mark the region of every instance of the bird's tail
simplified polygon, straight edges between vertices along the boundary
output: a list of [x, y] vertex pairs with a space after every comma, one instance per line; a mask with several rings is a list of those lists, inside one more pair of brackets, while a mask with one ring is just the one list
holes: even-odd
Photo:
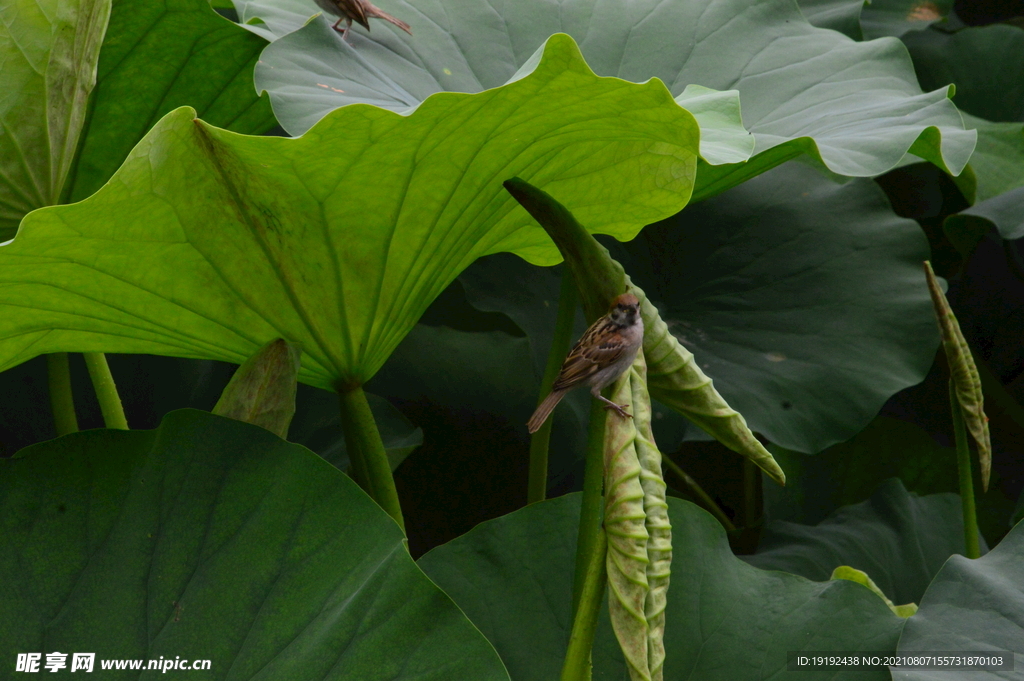
[[553, 391], [541, 402], [530, 419], [527, 424], [528, 430], [531, 434], [539, 430], [555, 407], [565, 394], [565, 391]]
[[411, 28], [408, 24], [385, 12], [379, 8], [367, 2], [365, 4], [366, 16], [380, 18], [389, 22], [403, 30], [412, 36]]

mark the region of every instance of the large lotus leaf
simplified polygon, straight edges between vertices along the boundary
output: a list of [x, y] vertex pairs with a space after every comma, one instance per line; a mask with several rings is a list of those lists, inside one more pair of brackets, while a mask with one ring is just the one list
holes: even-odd
[[[399, 527], [345, 476], [301, 446], [290, 444], [255, 426], [191, 410], [170, 413], [157, 431], [86, 431], [26, 449], [17, 458], [0, 462], [0, 655], [13, 662], [16, 652], [91, 651], [102, 658], [211, 659], [211, 673], [196, 678], [465, 679], [508, 679], [492, 647], [457, 608], [412, 562]], [[139, 678], [131, 671], [116, 678]]]
[[893, 214], [879, 188], [867, 179], [835, 184], [804, 165], [788, 164], [644, 230], [638, 239], [610, 250], [660, 311], [671, 332], [689, 349], [728, 403], [745, 416], [752, 430], [789, 449], [815, 453], [862, 430], [892, 394], [925, 378], [939, 339], [920, 263], [929, 256], [927, 242], [916, 223]]
[[140, 352], [241, 362], [270, 339], [282, 337], [303, 347], [301, 381], [335, 389], [362, 383], [372, 376], [430, 303], [473, 259], [505, 249], [550, 265], [560, 256], [546, 235], [500, 186], [503, 179], [522, 174], [564, 199], [592, 229], [631, 239], [645, 224], [678, 212], [688, 197], [695, 169], [698, 130], [694, 121], [658, 82], [636, 85], [592, 75], [570, 38], [554, 37], [533, 73], [507, 86], [474, 95], [440, 95], [405, 117], [366, 105], [340, 109], [300, 139], [246, 137], [205, 125], [184, 107], [166, 116], [133, 152], [108, 185], [84, 202], [37, 211], [24, 222], [20, 236], [0, 250], [1, 370], [52, 350]]
[[908, 493], [899, 479], [893, 478], [881, 484], [867, 501], [844, 507], [814, 527], [780, 520], [770, 522], [763, 532], [756, 554], [743, 558], [759, 568], [780, 570], [800, 575], [815, 581], [826, 581], [837, 566], [846, 565], [866, 572], [888, 597], [898, 604], [918, 602], [928, 585], [950, 555], [965, 553], [961, 505], [959, 496], [947, 493], [924, 496]]
[[0, 7], [0, 242], [12, 238], [23, 215], [38, 207], [57, 203], [73, 160], [86, 114], [88, 100], [96, 79], [96, 64], [110, 12], [110, 0], [13, 0]]
[[798, 0], [801, 11], [812, 25], [839, 31], [856, 40], [871, 39], [886, 36], [901, 36], [910, 31], [923, 30], [949, 13], [953, 5], [952, 0], [876, 0], [867, 3], [862, 0]]
[[[813, 583], [793, 575], [753, 568], [732, 555], [722, 526], [704, 511], [686, 501], [668, 498], [673, 535], [673, 578], [666, 613], [665, 645], [667, 656], [664, 668], [666, 681], [698, 679], [713, 681], [778, 678], [785, 675], [788, 650], [893, 650], [903, 624], [874, 593], [852, 582]], [[573, 494], [539, 503], [480, 525], [467, 534], [422, 556], [418, 565], [449, 594], [495, 646], [515, 681], [558, 679], [571, 623], [571, 582], [581, 495]], [[623, 660], [603, 607], [593, 653], [594, 679], [626, 679]], [[887, 670], [846, 674], [803, 672], [800, 676], [809, 679], [889, 679]]]
[[[384, 25], [368, 34], [354, 31], [346, 45], [322, 17], [301, 28], [296, 13], [291, 32], [267, 47], [256, 70], [257, 88], [269, 90], [279, 121], [295, 135], [332, 109], [358, 100], [405, 112], [430, 95], [441, 90], [474, 92], [501, 85], [514, 77], [551, 33], [564, 32], [575, 37], [594, 72], [638, 82], [658, 77], [678, 96], [690, 85], [741, 93], [743, 126], [755, 134], [757, 156], [740, 166], [701, 147], [705, 160], [718, 166], [700, 165], [695, 198], [715, 194], [802, 153], [844, 176], [874, 176], [895, 167], [908, 150], [958, 175], [974, 147], [974, 133], [966, 131], [944, 88], [922, 95], [904, 47], [891, 38], [862, 44], [808, 24], [794, 4], [785, 0], [693, 0], [677, 1], [570, 0], [553, 7], [548, 0], [528, 0], [496, 6], [482, 0], [393, 1], [383, 8], [413, 25], [413, 37]], [[246, 2], [247, 17], [260, 16], [261, 8]], [[702, 130], [717, 129], [716, 120], [701, 120]]]
[[266, 42], [216, 14], [207, 0], [164, 0], [139, 3], [132, 0], [114, 0], [108, 28], [99, 59], [97, 83], [90, 102], [90, 111], [82, 141], [65, 193], [71, 202], [86, 198], [106, 182], [145, 133], [165, 114], [180, 106], [191, 106], [205, 122], [237, 132], [257, 135], [276, 125], [267, 97], [258, 97], [252, 90], [250, 75]]
[[1024, 120], [1024, 31], [1016, 27], [1004, 25], [966, 28], [955, 33], [930, 30], [907, 35], [903, 39], [912, 56], [919, 80], [924, 88], [941, 87], [951, 83], [956, 87], [955, 101], [958, 107], [971, 114], [991, 121], [1004, 122]]
[[975, 560], [954, 556], [944, 565], [927, 590], [914, 617], [909, 619], [900, 638], [898, 651], [904, 655], [922, 651], [1009, 651], [1014, 658], [1013, 671], [972, 671], [893, 670], [893, 678], [897, 681], [952, 681], [969, 678], [973, 680], [1020, 679], [1024, 663], [1024, 536], [1024, 523], [1020, 523], [988, 554]]

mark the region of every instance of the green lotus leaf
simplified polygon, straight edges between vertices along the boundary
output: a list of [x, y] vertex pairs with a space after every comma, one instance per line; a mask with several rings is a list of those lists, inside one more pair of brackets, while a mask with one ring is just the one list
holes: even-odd
[[130, 0], [113, 0], [108, 30], [100, 53], [96, 88], [90, 101], [90, 110], [80, 149], [64, 192], [70, 201], [78, 201], [94, 193], [113, 175], [132, 149], [161, 117], [180, 106], [191, 106], [205, 122], [244, 134], [262, 134], [276, 124], [268, 99], [253, 92], [249, 76], [266, 42], [213, 12], [208, 0], [167, 0], [141, 3]]
[[899, 37], [911, 31], [921, 31], [948, 15], [953, 6], [952, 0], [874, 0], [867, 2], [860, 0], [799, 0], [800, 9], [809, 22], [816, 27], [836, 30], [855, 40], [873, 39], [885, 36]]
[[[38, 207], [86, 198], [106, 182], [139, 140], [162, 115], [181, 105], [192, 105], [207, 122], [242, 133], [261, 133], [276, 124], [267, 98], [254, 94], [248, 77], [265, 42], [215, 14], [206, 0], [176, 0], [142, 4], [125, 0], [110, 2], [82, 2], [76, 11], [85, 17], [81, 26], [74, 26], [74, 12], [62, 11], [51, 28], [33, 3], [25, 3], [14, 25], [20, 32], [9, 45], [15, 51], [4, 62], [0, 118], [11, 135], [9, 144], [0, 144], [0, 242], [13, 237], [23, 215]], [[41, 73], [34, 73], [35, 67], [50, 60], [45, 75], [51, 85], [67, 82], [60, 70], [65, 69], [81, 80], [72, 100], [61, 103], [64, 95], [49, 94], [49, 112], [43, 107], [47, 100]], [[74, 29], [82, 32], [77, 45], [65, 45], [58, 36], [75, 37]], [[67, 117], [64, 129], [52, 123], [61, 116]], [[32, 66], [33, 74], [22, 72]]]
[[[28, 448], [15, 459], [0, 461], [0, 654], [13, 661], [17, 652], [94, 651], [96, 671], [104, 658], [210, 659], [212, 672], [195, 678], [508, 679], [495, 651], [451, 601], [412, 563], [399, 527], [348, 478], [301, 446], [287, 443], [259, 427], [193, 410], [170, 413], [157, 431], [87, 431]], [[117, 678], [139, 678], [136, 671]]]
[[[718, 193], [789, 159], [805, 154], [839, 175], [876, 176], [896, 166], [908, 151], [959, 175], [974, 145], [974, 133], [966, 130], [945, 88], [922, 94], [903, 46], [890, 39], [861, 44], [808, 24], [795, 5], [784, 0], [688, 0], [676, 2], [607, 0], [596, 5], [590, 0], [569, 0], [553, 11], [545, 0], [504, 3], [500, 10], [481, 0], [392, 1], [382, 7], [413, 25], [412, 37], [379, 23], [369, 34], [356, 30], [345, 43], [322, 16], [302, 27], [297, 13], [288, 33], [266, 48], [256, 69], [257, 88], [269, 91], [278, 118], [291, 133], [299, 134], [332, 109], [360, 101], [402, 112], [414, 108], [429, 95], [442, 90], [473, 92], [500, 86], [530, 67], [533, 52], [553, 33], [564, 32], [577, 39], [589, 65], [599, 74], [639, 82], [658, 77], [679, 97], [690, 84], [721, 91], [738, 91], [742, 106], [742, 126], [735, 116], [702, 119], [702, 158], [694, 194], [697, 199]], [[720, 122], [729, 120], [729, 155], [739, 154], [746, 143], [742, 128], [755, 134], [755, 156], [743, 165], [715, 152], [705, 141], [726, 133]], [[248, 17], [260, 16], [261, 9], [247, 2]]]
[[[673, 538], [673, 579], [666, 610], [664, 679], [671, 681], [694, 679], [720, 680], [785, 678], [788, 650], [893, 650], [903, 624], [873, 592], [844, 580], [816, 583], [789, 574], [755, 569], [732, 555], [722, 526], [712, 516], [688, 502], [669, 497], [668, 502]], [[571, 494], [535, 504], [477, 526], [472, 531], [423, 555], [417, 563], [457, 604], [495, 646], [515, 681], [546, 681], [559, 676], [571, 624], [572, 573], [581, 494]], [[603, 607], [593, 651], [594, 679], [626, 679], [625, 664]], [[833, 670], [800, 672], [800, 679], [889, 679], [888, 670], [857, 672], [857, 676], [838, 676]]]
[[837, 185], [801, 164], [788, 164], [647, 228], [630, 244], [611, 244], [610, 251], [656, 306], [674, 336], [692, 353], [728, 403], [745, 416], [750, 429], [789, 449], [815, 453], [836, 442], [847, 440], [866, 426], [892, 394], [925, 378], [940, 340], [920, 263], [930, 255], [927, 243], [916, 222], [895, 216], [877, 185], [864, 179]]
[[657, 81], [640, 86], [592, 75], [570, 38], [555, 36], [532, 75], [482, 94], [440, 94], [406, 117], [365, 105], [337, 111], [300, 139], [246, 137], [208, 126], [183, 107], [163, 118], [102, 190], [82, 203], [39, 210], [23, 222], [18, 238], [0, 249], [0, 370], [52, 351], [140, 352], [241, 362], [277, 336], [302, 345], [301, 381], [333, 390], [362, 383], [373, 375], [431, 302], [472, 260], [492, 252], [511, 251], [540, 264], [554, 264], [560, 256], [546, 235], [500, 186], [503, 179], [521, 174], [561, 196], [592, 228], [627, 240], [648, 223], [679, 211], [692, 187], [698, 132], [695, 121]]
[[969, 671], [893, 670], [893, 679], [897, 681], [936, 681], [967, 677], [984, 681], [1017, 678], [1024, 666], [1024, 590], [1024, 523], [1018, 523], [993, 551], [974, 561], [958, 555], [951, 557], [935, 577], [921, 601], [917, 614], [908, 620], [899, 641], [898, 653], [911, 654], [921, 651], [1007, 651], [1013, 658], [1013, 671]]
[[965, 28], [954, 33], [931, 30], [906, 35], [903, 39], [913, 59], [915, 68], [922, 87], [927, 89], [955, 84], [955, 101], [958, 107], [971, 114], [995, 122], [1024, 121], [1024, 31], [1012, 26], [994, 24], [989, 26]]
[[846, 565], [866, 572], [885, 594], [896, 603], [919, 602], [928, 585], [950, 555], [965, 553], [960, 497], [946, 492], [924, 496], [908, 493], [899, 479], [891, 478], [880, 485], [867, 501], [841, 508], [816, 526], [772, 520], [763, 532], [756, 554], [742, 557], [749, 563], [764, 569], [780, 570], [818, 581], [830, 579], [834, 568]]
[[14, 0], [3, 7], [4, 20], [0, 24], [0, 164], [0, 243], [13, 237], [21, 218], [37, 207], [58, 203], [72, 163], [86, 115], [89, 96], [96, 82], [96, 64], [110, 12], [110, 0], [70, 0], [66, 2], [26, 0]]

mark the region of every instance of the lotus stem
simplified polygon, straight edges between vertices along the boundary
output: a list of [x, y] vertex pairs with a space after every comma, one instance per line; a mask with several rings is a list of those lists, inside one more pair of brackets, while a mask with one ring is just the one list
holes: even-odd
[[48, 378], [50, 398], [56, 433], [58, 437], [75, 432], [79, 430], [74, 404], [70, 373], [68, 353], [52, 353], [47, 355]]
[[592, 676], [592, 648], [601, 606], [607, 581], [607, 574], [605, 564], [607, 545], [607, 538], [603, 527], [597, 537], [597, 541], [587, 566], [578, 608], [575, 613], [569, 642], [560, 681], [589, 681]]
[[980, 545], [975, 503], [970, 451], [963, 414], [956, 395], [954, 381], [950, 379], [949, 386], [952, 417], [956, 446], [960, 493], [962, 508], [966, 557], [974, 559], [980, 557]]
[[405, 530], [404, 520], [390, 464], [378, 428], [361, 385], [348, 390], [339, 390], [341, 419], [348, 453], [352, 464], [351, 468], [354, 479], [375, 502], [379, 505]]
[[603, 526], [603, 487], [604, 463], [603, 459], [605, 419], [603, 402], [592, 400], [586, 453], [583, 489], [575, 565], [572, 605], [573, 623], [569, 646], [563, 668], [561, 681], [582, 681], [591, 679], [591, 653], [598, 615], [606, 581], [605, 555], [607, 548], [607, 540]]
[[101, 409], [106, 428], [128, 430], [128, 424], [124, 413], [123, 406], [115, 385], [105, 354], [96, 352], [82, 353]]
[[[542, 381], [538, 404], [547, 396], [571, 347], [573, 324], [579, 299], [574, 281], [567, 267], [563, 267], [555, 329]], [[543, 501], [546, 497], [548, 470], [549, 442], [554, 419], [552, 414], [535, 434], [531, 436], [527, 504]]]

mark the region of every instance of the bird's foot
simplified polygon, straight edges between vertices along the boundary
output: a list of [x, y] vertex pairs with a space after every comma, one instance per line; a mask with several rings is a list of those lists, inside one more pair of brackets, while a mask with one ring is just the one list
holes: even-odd
[[630, 405], [621, 405], [609, 402], [609, 404], [604, 407], [607, 410], [614, 410], [622, 419], [628, 418], [632, 418], [632, 415], [625, 411], [625, 408]]

